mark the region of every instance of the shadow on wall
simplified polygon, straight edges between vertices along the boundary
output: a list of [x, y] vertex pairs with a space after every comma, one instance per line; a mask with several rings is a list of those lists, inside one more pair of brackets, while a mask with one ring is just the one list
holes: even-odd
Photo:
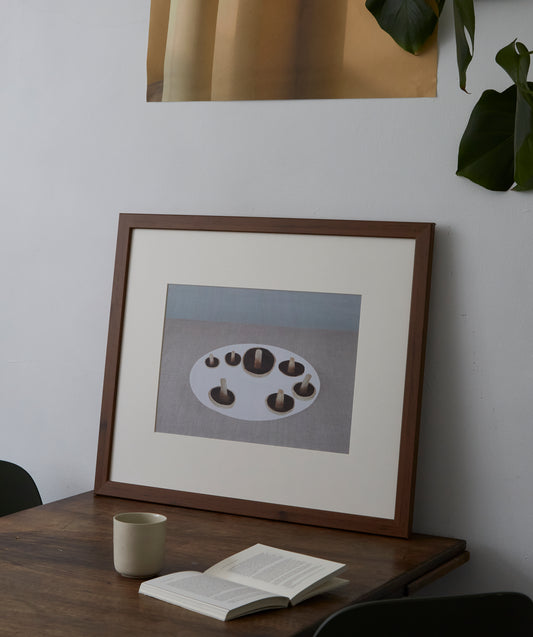
[[419, 444], [414, 529], [423, 532], [441, 534], [455, 531], [461, 538], [462, 513], [466, 502], [475, 497], [469, 490], [468, 477], [469, 469], [468, 446], [465, 437], [465, 427], [469, 419], [467, 398], [463, 396], [467, 382], [467, 372], [463, 365], [464, 354], [461, 343], [460, 314], [457, 272], [457, 244], [450, 228], [436, 226], [435, 238], [424, 384]]
[[[498, 443], [489, 438], [494, 422], [479, 422], [480, 390], [490, 396], [489, 378], [485, 378], [476, 367], [476, 338], [474, 321], [467, 316], [466, 295], [461, 288], [465, 277], [471, 281], [470, 272], [465, 271], [458, 238], [449, 227], [441, 226], [436, 228], [423, 401], [419, 443], [415, 514], [413, 528], [417, 532], [464, 538], [471, 553], [470, 561], [438, 582], [424, 589], [423, 595], [463, 594], [501, 590], [511, 590], [533, 595], [533, 571], [526, 548], [513, 545], [519, 525], [518, 519], [505, 520], [516, 484], [501, 480], [502, 466], [487, 459], [487, 449], [499, 450]], [[515, 554], [513, 567], [505, 557], [506, 552]], [[528, 503], [522, 503], [516, 514], [524, 516], [523, 509]], [[487, 546], [487, 537], [494, 537], [493, 546]], [[517, 554], [524, 569], [516, 568]]]
[[530, 596], [533, 589], [533, 578], [531, 565], [525, 562], [523, 570], [509, 565], [508, 560], [500, 553], [492, 548], [473, 545], [469, 562], [436, 582], [422, 589], [415, 595], [419, 597], [458, 594], [469, 594], [502, 591], [522, 592]]

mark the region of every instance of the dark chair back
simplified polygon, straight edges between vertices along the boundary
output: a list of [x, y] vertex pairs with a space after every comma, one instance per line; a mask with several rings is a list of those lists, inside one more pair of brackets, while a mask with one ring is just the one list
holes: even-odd
[[42, 504], [42, 500], [37, 487], [33, 479], [27, 471], [21, 467], [11, 462], [0, 460], [0, 516], [2, 516]]
[[314, 637], [486, 637], [533, 637], [533, 601], [524, 594], [511, 592], [496, 593], [443, 597], [429, 597], [392, 599], [358, 604], [342, 609], [325, 620], [315, 633]]

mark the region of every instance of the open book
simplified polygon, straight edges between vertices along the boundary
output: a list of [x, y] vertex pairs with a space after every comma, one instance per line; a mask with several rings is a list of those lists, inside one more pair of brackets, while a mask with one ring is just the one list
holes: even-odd
[[190, 571], [174, 573], [145, 581], [140, 586], [140, 593], [225, 621], [259, 611], [294, 605], [317, 594], [332, 590], [348, 581], [334, 576], [346, 568], [344, 564], [270, 547], [259, 543], [223, 560], [202, 573]]

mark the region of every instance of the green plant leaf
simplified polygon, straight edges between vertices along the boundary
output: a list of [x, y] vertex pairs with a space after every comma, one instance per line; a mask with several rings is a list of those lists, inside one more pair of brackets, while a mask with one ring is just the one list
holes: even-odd
[[489, 190], [502, 191], [508, 190], [514, 184], [514, 141], [515, 117], [517, 98], [517, 88], [513, 85], [502, 93], [492, 90], [488, 90], [483, 93], [474, 108], [460, 143], [458, 161], [457, 175], [465, 177]]
[[474, 50], [475, 28], [475, 21], [474, 0], [454, 0], [454, 17], [457, 61], [459, 73], [459, 80], [460, 88], [466, 92], [466, 72], [473, 57]]
[[527, 88], [527, 78], [530, 62], [530, 55], [526, 47], [515, 39], [514, 41], [500, 50], [495, 57], [496, 61], [509, 75], [515, 84]]
[[514, 190], [529, 190], [533, 189], [533, 107], [531, 101], [531, 88], [533, 85], [529, 84], [527, 92], [518, 89], [517, 96], [515, 129], [514, 134], [515, 162], [515, 172], [514, 172], [516, 184]]
[[432, 3], [428, 0], [366, 0], [365, 6], [376, 19], [381, 28], [385, 31], [405, 50], [413, 54], [417, 53], [432, 34], [440, 16], [445, 0], [436, 0]]
[[507, 190], [515, 183], [514, 190], [533, 190], [533, 83], [527, 82], [531, 53], [523, 44], [515, 40], [500, 50], [496, 56], [496, 61], [508, 74], [515, 84], [502, 93], [490, 90], [484, 92], [473, 110], [469, 121], [460, 143], [457, 174], [468, 178], [480, 185], [492, 190]]
[[496, 61], [508, 74], [516, 85], [517, 89], [517, 94], [514, 137], [514, 178], [516, 183], [515, 190], [528, 190], [533, 189], [533, 92], [527, 80], [530, 64], [531, 55], [526, 46], [516, 40], [500, 50], [496, 56]]

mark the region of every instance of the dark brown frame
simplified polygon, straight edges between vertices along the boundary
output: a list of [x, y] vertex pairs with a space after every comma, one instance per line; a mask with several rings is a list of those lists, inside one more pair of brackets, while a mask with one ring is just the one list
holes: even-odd
[[[94, 492], [98, 494], [286, 521], [408, 538], [411, 531], [426, 338], [434, 231], [434, 223], [338, 220], [171, 215], [120, 214], [119, 222], [103, 390]], [[202, 494], [110, 481], [114, 423], [131, 241], [135, 229], [181, 230], [283, 234], [352, 236], [356, 237], [414, 239], [415, 247], [406, 367], [395, 512], [393, 519], [386, 519]]]

